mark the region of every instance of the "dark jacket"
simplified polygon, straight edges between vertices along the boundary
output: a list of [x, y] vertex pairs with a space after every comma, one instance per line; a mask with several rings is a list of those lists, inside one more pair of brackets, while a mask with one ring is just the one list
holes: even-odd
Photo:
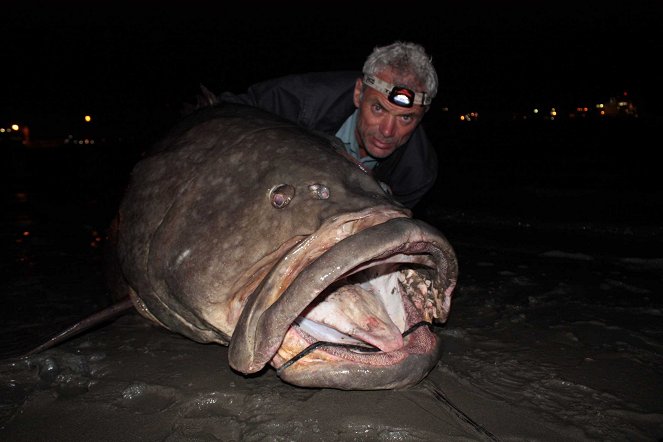
[[[274, 113], [305, 127], [334, 135], [345, 121], [354, 111], [353, 94], [355, 81], [362, 75], [358, 72], [342, 71], [344, 72], [325, 72], [291, 75], [259, 83], [250, 87], [245, 94], [236, 95], [226, 91], [218, 97], [220, 101], [252, 105]], [[390, 156], [380, 161], [373, 171], [375, 178], [389, 185], [395, 199], [410, 208], [414, 207], [433, 185], [437, 176], [438, 166], [436, 153], [420, 124], [412, 135], [407, 144], [399, 148]]]

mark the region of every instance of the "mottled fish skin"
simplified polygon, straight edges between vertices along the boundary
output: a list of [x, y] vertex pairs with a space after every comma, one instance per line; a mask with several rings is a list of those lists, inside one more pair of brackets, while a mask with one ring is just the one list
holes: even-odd
[[[243, 373], [255, 373], [269, 364], [277, 368], [304, 348], [313, 335], [347, 337], [359, 341], [373, 330], [376, 335], [366, 337], [388, 351], [361, 354], [342, 348], [317, 350], [278, 373], [285, 381], [302, 386], [348, 389], [376, 389], [408, 387], [420, 381], [439, 360], [439, 338], [424, 326], [404, 339], [396, 334], [417, 320], [446, 320], [457, 277], [456, 255], [445, 237], [433, 227], [412, 218], [411, 212], [392, 199], [371, 175], [339, 153], [335, 139], [306, 130], [261, 110], [241, 105], [221, 105], [203, 109], [184, 119], [136, 165], [114, 224], [113, 234], [119, 275], [118, 296], [129, 294], [137, 310], [146, 318], [198, 342], [228, 344], [230, 366]], [[361, 294], [362, 304], [336, 332], [333, 315], [308, 329], [294, 323], [334, 291], [333, 309], [339, 310], [357, 296], [342, 297], [342, 293]], [[407, 286], [406, 272], [419, 274], [417, 288]], [[385, 341], [395, 335], [396, 343]]]

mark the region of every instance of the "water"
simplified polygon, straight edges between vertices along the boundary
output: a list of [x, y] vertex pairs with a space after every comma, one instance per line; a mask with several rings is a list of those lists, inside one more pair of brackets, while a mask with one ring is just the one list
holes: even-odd
[[559, 121], [512, 122], [459, 125], [441, 131], [439, 144], [444, 150], [441, 154], [441, 170], [436, 189], [418, 215], [434, 223], [444, 219], [445, 232], [457, 231], [473, 235], [490, 232], [516, 240], [520, 235], [533, 240], [548, 241], [587, 242], [586, 247], [623, 247], [643, 256], [655, 256], [663, 234], [663, 185], [658, 176], [659, 165], [655, 158], [656, 150], [651, 141], [656, 136], [657, 120]]

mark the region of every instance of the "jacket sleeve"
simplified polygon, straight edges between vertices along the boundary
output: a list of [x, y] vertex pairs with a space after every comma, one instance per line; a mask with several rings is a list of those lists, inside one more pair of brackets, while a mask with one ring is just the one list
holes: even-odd
[[250, 86], [246, 92], [241, 94], [234, 94], [230, 92], [224, 92], [219, 97], [219, 101], [253, 106], [276, 114], [291, 121], [298, 122], [300, 112], [304, 102], [306, 101], [305, 92], [300, 90], [300, 94], [295, 94], [293, 89], [297, 90], [294, 84], [294, 78], [286, 77], [266, 81]]
[[355, 110], [352, 95], [355, 80], [359, 77], [359, 73], [351, 71], [339, 72], [317, 72], [304, 74], [295, 74], [269, 80], [252, 85], [246, 92], [239, 94], [225, 92], [219, 95], [219, 101], [250, 105], [271, 112], [305, 127], [334, 135], [345, 119]]

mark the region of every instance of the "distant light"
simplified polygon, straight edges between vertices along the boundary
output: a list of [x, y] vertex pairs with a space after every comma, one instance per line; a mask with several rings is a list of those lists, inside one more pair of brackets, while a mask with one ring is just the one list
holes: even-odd
[[84, 119], [86, 122], [91, 122], [92, 118], [90, 115], [86, 115], [85, 114]]
[[536, 107], [533, 111], [533, 113], [537, 114], [539, 111]]
[[12, 124], [11, 127], [12, 130], [17, 131], [19, 130], [19, 125], [17, 124]]

